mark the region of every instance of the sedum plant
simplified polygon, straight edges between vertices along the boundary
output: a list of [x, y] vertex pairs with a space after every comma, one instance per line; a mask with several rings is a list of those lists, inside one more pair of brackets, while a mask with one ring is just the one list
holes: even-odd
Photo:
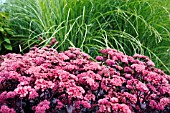
[[23, 113], [27, 112], [44, 113], [170, 113], [170, 76], [166, 75], [162, 70], [154, 67], [154, 63], [146, 56], [136, 54], [133, 56], [128, 56], [117, 50], [108, 48], [100, 50], [102, 56], [97, 56], [95, 61], [90, 59], [90, 56], [79, 49], [71, 47], [67, 50], [62, 52], [58, 52], [54, 49], [45, 47], [41, 48], [34, 47], [28, 52], [23, 55], [19, 54], [9, 53], [0, 57], [0, 113]]

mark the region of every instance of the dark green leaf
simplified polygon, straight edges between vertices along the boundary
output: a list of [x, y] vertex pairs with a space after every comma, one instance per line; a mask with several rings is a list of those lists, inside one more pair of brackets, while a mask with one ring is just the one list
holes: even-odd
[[4, 47], [8, 50], [12, 50], [12, 46], [10, 44], [4, 43], [3, 42]]
[[4, 31], [4, 30], [1, 26], [0, 29], [0, 33], [1, 31], [3, 35]]
[[12, 35], [13, 35], [13, 34], [12, 30], [8, 28], [4, 28], [5, 32], [7, 32], [7, 34]]
[[0, 37], [0, 45], [3, 43], [3, 39], [4, 38]]
[[5, 37], [4, 40], [6, 43], [11, 44], [11, 43], [9, 39]]

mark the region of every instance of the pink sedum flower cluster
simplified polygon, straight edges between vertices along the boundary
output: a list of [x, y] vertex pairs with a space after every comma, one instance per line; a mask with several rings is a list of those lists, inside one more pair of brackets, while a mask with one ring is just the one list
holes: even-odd
[[29, 112], [42, 113], [170, 113], [170, 76], [166, 75], [163, 71], [154, 67], [154, 63], [146, 56], [136, 54], [133, 56], [128, 56], [116, 50], [110, 48], [101, 50], [102, 55], [96, 57], [96, 61], [90, 60], [90, 56], [79, 49], [70, 47], [69, 50], [58, 53], [56, 50], [50, 48], [44, 47], [40, 49], [34, 46], [29, 52], [23, 55], [9, 53], [1, 56], [2, 61], [0, 64], [0, 113], [25, 113]]

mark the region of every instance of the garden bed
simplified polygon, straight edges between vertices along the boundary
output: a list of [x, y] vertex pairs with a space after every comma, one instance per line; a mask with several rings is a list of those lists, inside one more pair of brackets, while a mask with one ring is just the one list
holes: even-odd
[[95, 61], [91, 60], [89, 55], [76, 48], [70, 48], [66, 51], [58, 52], [54, 49], [45, 47], [41, 48], [33, 47], [29, 52], [24, 54], [25, 55], [11, 53], [0, 56], [0, 113], [29, 113], [33, 112], [38, 113], [170, 113], [170, 76], [166, 75], [162, 70], [154, 67], [154, 63], [146, 56], [136, 54], [133, 56], [128, 56], [117, 50], [108, 48], [100, 50], [102, 56], [97, 56]]

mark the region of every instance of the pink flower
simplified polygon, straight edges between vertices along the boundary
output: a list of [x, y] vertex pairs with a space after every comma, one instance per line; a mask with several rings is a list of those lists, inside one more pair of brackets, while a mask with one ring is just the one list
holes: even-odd
[[52, 89], [53, 88], [55, 84], [53, 82], [44, 80], [45, 79], [38, 79], [35, 81], [35, 86], [33, 87], [37, 90], [41, 89], [43, 91], [47, 89], [47, 88], [51, 88]]
[[55, 78], [59, 77], [60, 80], [66, 82], [64, 81], [72, 80], [70, 79], [77, 81], [78, 80], [77, 76], [74, 75], [69, 73], [69, 72], [59, 69], [56, 71]]
[[153, 62], [150, 60], [149, 59], [146, 63], [150, 66], [154, 67], [155, 66], [154, 62]]
[[110, 79], [106, 78], [103, 78], [102, 82], [101, 83], [101, 88], [107, 92], [110, 88], [108, 87], [113, 85], [110, 83]]
[[103, 54], [107, 54], [108, 52], [108, 50], [107, 49], [103, 49], [99, 51]]
[[111, 109], [110, 102], [105, 98], [101, 99], [99, 99], [98, 102], [99, 108], [99, 112], [111, 112]]
[[64, 60], [68, 60], [70, 58], [68, 56], [63, 53], [59, 53], [58, 55], [59, 59]]
[[156, 94], [152, 94], [150, 95], [151, 99], [156, 99], [157, 95]]
[[127, 58], [130, 63], [133, 63], [135, 59], [131, 56], [128, 56]]
[[101, 70], [101, 65], [100, 67], [99, 63], [95, 62], [91, 62], [87, 64], [86, 63], [83, 69], [87, 71], [88, 70]]
[[139, 81], [138, 85], [137, 83], [136, 85], [136, 89], [141, 90], [139, 91], [143, 92], [147, 93], [149, 90], [145, 84]]
[[107, 65], [110, 66], [114, 65], [115, 63], [115, 61], [110, 59], [107, 59], [106, 62]]
[[0, 111], [2, 113], [16, 113], [16, 111], [12, 108], [7, 107], [9, 106], [4, 105], [2, 105]]
[[131, 85], [126, 85], [126, 88], [131, 89], [133, 89], [133, 86]]
[[127, 92], [122, 93], [124, 94], [124, 96], [128, 98], [130, 102], [133, 102], [131, 103], [136, 104], [137, 100], [137, 96], [135, 95], [133, 95]]
[[17, 94], [21, 96], [19, 97], [26, 97], [30, 90], [31, 90], [31, 86], [20, 86], [18, 87], [13, 91]]
[[89, 63], [89, 61], [85, 59], [74, 59], [76, 60], [71, 60], [70, 63], [73, 64], [80, 65], [78, 66], [83, 65]]
[[87, 81], [87, 84], [91, 86], [95, 83], [94, 79], [93, 79], [89, 77], [82, 77], [82, 78], [86, 83]]
[[90, 103], [89, 103], [86, 101], [76, 101], [75, 104], [75, 108], [80, 109], [80, 105], [83, 105], [84, 108], [88, 108], [88, 110], [91, 106]]
[[60, 109], [64, 106], [62, 102], [58, 99], [56, 99], [57, 106], [55, 106], [59, 109]]
[[132, 113], [128, 106], [125, 104], [120, 104], [119, 108], [121, 112], [122, 111], [124, 113]]
[[76, 56], [73, 52], [72, 54], [70, 50], [63, 52], [71, 59], [76, 57]]
[[168, 93], [170, 96], [170, 84], [166, 85], [168, 86], [161, 86], [159, 90], [162, 94], [164, 94]]
[[[41, 37], [36, 38], [40, 41], [44, 38]], [[32, 47], [31, 50], [35, 49], [35, 47]]]
[[118, 60], [117, 56], [112, 55], [111, 58], [111, 60], [116, 61]]
[[145, 76], [151, 71], [145, 70], [143, 70], [142, 73], [143, 76]]
[[[95, 82], [95, 79], [99, 79], [101, 77], [91, 71], [89, 71], [85, 73], [79, 74], [79, 75], [77, 75], [77, 76], [80, 82], [81, 82], [81, 84], [84, 84], [84, 85], [86, 84], [90, 86], [91, 90], [96, 90], [98, 87], [99, 86], [97, 82]], [[95, 75], [97, 75], [96, 77]], [[91, 74], [90, 74], [91, 73]], [[97, 76], [98, 76], [98, 77]]]
[[144, 77], [145, 80], [151, 82], [156, 85], [160, 82], [161, 82], [162, 78], [163, 77], [154, 72], [148, 72], [148, 75]]
[[115, 54], [118, 59], [118, 60], [122, 61], [122, 60], [124, 56], [123, 52], [115, 52]]
[[77, 55], [81, 55], [79, 54], [81, 53], [79, 48], [69, 47], [69, 50], [71, 50], [71, 52]]
[[165, 98], [161, 98], [159, 104], [165, 107], [166, 105], [170, 104], [170, 98], [169, 98], [163, 97]]
[[31, 89], [29, 93], [29, 99], [34, 99], [39, 96], [35, 89]]
[[138, 72], [143, 72], [141, 71], [145, 70], [145, 65], [139, 64], [132, 64], [131, 67], [133, 68]]
[[66, 88], [66, 89], [70, 87], [75, 87], [76, 85], [75, 86], [75, 81], [73, 80], [68, 80], [70, 81], [63, 82], [59, 82], [58, 87], [58, 89], [56, 89], [60, 92], [63, 92], [64, 89]]
[[7, 91], [3, 91], [0, 95], [0, 101], [6, 99], [7, 98], [7, 94], [8, 92]]
[[136, 54], [132, 57], [136, 58], [145, 59], [145, 60], [149, 60], [149, 57], [147, 56], [142, 55], [138, 54]]
[[164, 110], [164, 106], [162, 104], [158, 103], [156, 106], [157, 111], [158, 110], [162, 110], [160, 111]]
[[78, 70], [78, 66], [69, 64], [67, 65], [62, 69], [70, 71], [77, 70]]
[[41, 57], [37, 57], [35, 58], [35, 62], [37, 65], [41, 65], [45, 59]]
[[86, 93], [86, 94], [84, 98], [84, 100], [90, 101], [91, 100], [95, 101], [95, 97], [96, 99], [95, 95], [90, 92]]
[[[98, 71], [98, 73], [100, 76], [105, 75], [103, 76], [108, 77], [110, 76], [110, 72], [108, 68], [104, 67], [100, 70], [102, 71]], [[100, 78], [101, 78], [101, 77], [100, 77]]]
[[101, 104], [109, 105], [110, 104], [107, 98], [102, 98], [104, 99], [99, 99], [98, 102], [99, 106]]
[[34, 67], [36, 66], [31, 66], [31, 68], [30, 66], [28, 70], [26, 70], [26, 74], [31, 74], [38, 73], [43, 69], [39, 66], [38, 66]]
[[54, 44], [58, 44], [58, 43], [55, 37], [53, 37], [52, 36], [51, 41], [49, 45], [49, 46], [53, 46]]
[[118, 103], [113, 103], [115, 104], [111, 104], [112, 110], [114, 111], [118, 111], [119, 109], [120, 104]]
[[16, 95], [16, 93], [12, 91], [9, 91], [6, 96], [6, 98], [14, 98]]
[[50, 106], [50, 102], [46, 100], [45, 100], [41, 102], [35, 107], [35, 113], [46, 113], [46, 109], [47, 111], [50, 107], [49, 104]]
[[156, 108], [157, 104], [155, 100], [150, 100], [149, 105], [152, 109]]
[[99, 80], [99, 81], [103, 78], [98, 74], [97, 74], [92, 71], [88, 71], [82, 74], [85, 74], [85, 76], [89, 76], [91, 78], [95, 80]]
[[82, 57], [86, 59], [90, 59], [90, 56], [87, 54], [83, 52], [80, 53]]
[[118, 98], [114, 97], [110, 98], [110, 100], [112, 103], [116, 103], [119, 102]]
[[111, 84], [115, 86], [123, 86], [121, 85], [125, 82], [125, 78], [115, 75], [111, 77], [113, 77], [113, 79], [111, 79]]
[[123, 57], [121, 61], [127, 64], [128, 64], [128, 60], [127, 57]]
[[99, 85], [96, 81], [95, 83], [91, 85], [91, 90], [93, 91], [98, 89]]
[[112, 110], [116, 112], [118, 112], [118, 111], [122, 113], [132, 113], [132, 112], [129, 107], [125, 104], [121, 104], [115, 103], [116, 104], [112, 104]]
[[107, 112], [107, 107], [104, 105], [100, 105], [99, 108], [99, 113]]
[[120, 71], [123, 69], [121, 66], [115, 65], [113, 65], [111, 66]]
[[101, 56], [97, 56], [96, 59], [98, 61], [103, 61], [105, 59]]
[[126, 79], [127, 78], [131, 78], [133, 76], [130, 74], [125, 74]]
[[79, 86], [74, 86], [76, 87], [71, 87], [67, 88], [67, 92], [70, 97], [81, 98], [83, 98], [83, 95], [81, 94], [85, 93], [85, 90], [83, 88]]
[[24, 86], [29, 85], [29, 82], [23, 79], [25, 79], [25, 76], [22, 77], [21, 76], [19, 82], [20, 80], [20, 84], [17, 85], [19, 86]]
[[126, 66], [125, 68], [124, 66], [124, 72], [132, 74], [134, 74], [134, 72], [131, 68], [131, 67]]
[[147, 87], [154, 92], [157, 92], [156, 88], [152, 85], [151, 84], [147, 84]]

